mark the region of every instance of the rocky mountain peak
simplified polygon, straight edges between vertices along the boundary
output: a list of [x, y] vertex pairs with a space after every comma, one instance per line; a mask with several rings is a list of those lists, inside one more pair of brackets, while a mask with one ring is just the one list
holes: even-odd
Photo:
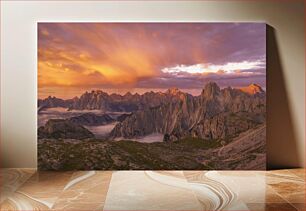
[[132, 93], [128, 91], [129, 92], [125, 93], [124, 97], [132, 97], [134, 95]]
[[220, 92], [220, 87], [214, 82], [210, 82], [206, 84], [202, 92], [202, 96], [204, 96], [206, 98], [210, 99], [219, 94]]
[[92, 90], [91, 93], [93, 95], [109, 95], [107, 93], [102, 91], [103, 90]]
[[249, 85], [250, 86], [240, 88], [240, 91], [241, 89], [244, 93], [245, 92], [249, 94], [253, 94], [251, 95], [259, 93], [264, 93], [264, 90], [257, 84], [253, 83]]
[[99, 98], [103, 97], [102, 98], [108, 97], [108, 94], [107, 93], [102, 91], [103, 90], [92, 90], [91, 92], [87, 92], [87, 91], [83, 94], [81, 95], [79, 99], [81, 100], [85, 100], [86, 98], [86, 100], [96, 98], [98, 97]]
[[181, 92], [178, 88], [174, 87], [175, 88], [171, 88], [166, 91], [167, 94], [174, 95], [180, 94]]

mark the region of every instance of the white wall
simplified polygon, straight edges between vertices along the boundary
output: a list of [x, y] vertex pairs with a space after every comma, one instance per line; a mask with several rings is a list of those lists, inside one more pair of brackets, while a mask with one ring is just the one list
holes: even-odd
[[[271, 138], [268, 145], [268, 158], [271, 165], [280, 166], [304, 166], [305, 142], [305, 58], [304, 5], [302, 1], [239, 1], [171, 1], [167, 2], [157, 1], [144, 2], [136, 1], [115, 1], [111, 2], [101, 1], [1, 1], [1, 160], [4, 167], [36, 167], [36, 124], [37, 80], [37, 64], [36, 59], [37, 33], [36, 23], [40, 21], [131, 21], [199, 21], [207, 22], [222, 21], [229, 22], [264, 21], [275, 29], [275, 35], [281, 67], [278, 74], [282, 75], [284, 89], [280, 89], [285, 95], [287, 100], [283, 101], [279, 104], [273, 99], [273, 106], [283, 106], [289, 115], [281, 121], [289, 122], [292, 127], [290, 136], [282, 135], [286, 130], [283, 123], [277, 120], [282, 111], [274, 112], [274, 108], [270, 108], [272, 120], [269, 122], [275, 123], [268, 132]], [[271, 50], [271, 54], [277, 53]], [[272, 75], [271, 82], [275, 76]], [[286, 102], [288, 106], [284, 106]]]

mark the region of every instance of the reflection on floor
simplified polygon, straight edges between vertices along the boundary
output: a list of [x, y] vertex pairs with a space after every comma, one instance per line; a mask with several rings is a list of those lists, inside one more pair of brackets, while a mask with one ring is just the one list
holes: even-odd
[[292, 169], [288, 170], [264, 171], [113, 171], [46, 172], [38, 172], [33, 169], [1, 169], [1, 210], [278, 210], [305, 210], [305, 169]]

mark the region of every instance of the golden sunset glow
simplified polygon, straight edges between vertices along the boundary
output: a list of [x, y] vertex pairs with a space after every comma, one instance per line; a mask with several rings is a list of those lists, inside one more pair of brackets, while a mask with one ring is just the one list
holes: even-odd
[[191, 90], [201, 89], [206, 81], [217, 79], [221, 80], [220, 84], [237, 86], [241, 86], [249, 81], [258, 83], [265, 87], [265, 46], [263, 41], [265, 37], [265, 30], [262, 24], [218, 24], [208, 23], [204, 24], [198, 23], [123, 23], [38, 23], [38, 79], [39, 97], [45, 97], [52, 94], [68, 98], [72, 97], [77, 89], [78, 93], [86, 90], [97, 89], [119, 90], [119, 94], [126, 90], [161, 90], [171, 87], [177, 87], [182, 89]]
[[40, 60], [38, 63], [40, 81], [39, 82], [39, 87], [52, 86], [83, 86], [84, 84], [87, 86], [103, 84], [103, 83], [112, 85], [133, 84], [140, 78], [145, 77], [152, 77], [156, 75], [156, 73], [153, 69], [147, 57], [143, 54], [132, 49], [128, 49], [112, 53], [112, 58], [108, 61], [103, 61], [103, 58], [93, 58], [87, 53], [74, 54], [69, 52], [59, 52], [47, 50], [40, 50], [39, 54], [50, 56], [58, 57], [58, 60], [45, 60], [47, 61]]

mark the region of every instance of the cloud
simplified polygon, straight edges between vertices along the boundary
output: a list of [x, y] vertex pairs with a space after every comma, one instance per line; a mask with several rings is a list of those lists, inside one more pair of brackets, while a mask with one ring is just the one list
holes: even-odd
[[218, 73], [227, 74], [235, 72], [238, 73], [239, 71], [257, 69], [265, 67], [265, 62], [263, 61], [243, 61], [241, 62], [230, 62], [222, 65], [208, 64], [204, 64], [184, 65], [179, 65], [172, 67], [167, 67], [162, 69], [161, 71], [165, 73], [177, 73], [181, 72], [194, 73], [203, 73], [201, 74], [210, 73]]

